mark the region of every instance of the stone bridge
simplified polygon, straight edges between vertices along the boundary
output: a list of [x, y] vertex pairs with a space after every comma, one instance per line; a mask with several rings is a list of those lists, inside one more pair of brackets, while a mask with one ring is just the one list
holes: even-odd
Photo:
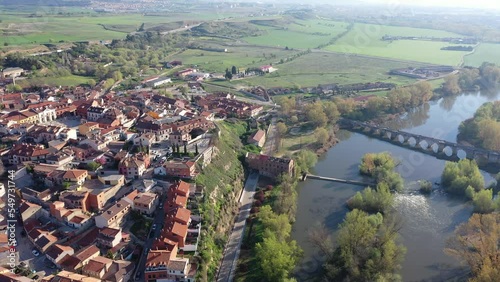
[[[430, 137], [397, 130], [392, 130], [388, 128], [357, 121], [345, 119], [341, 119], [339, 122], [340, 127], [349, 130], [355, 131], [371, 137], [390, 142], [397, 145], [413, 149], [437, 156], [446, 156], [457, 160], [459, 151], [462, 151], [467, 159], [475, 160], [479, 163], [484, 163], [496, 165], [500, 164], [500, 152], [482, 149], [471, 146], [467, 146]], [[451, 156], [446, 155], [445, 150], [451, 151]]]

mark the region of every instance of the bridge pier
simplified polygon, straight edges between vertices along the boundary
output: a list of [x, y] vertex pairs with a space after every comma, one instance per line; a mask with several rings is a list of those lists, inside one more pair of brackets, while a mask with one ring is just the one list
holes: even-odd
[[471, 149], [466, 149], [462, 148], [462, 149], [465, 153], [466, 154], [466, 158], [471, 160], [475, 160], [476, 156], [476, 154], [475, 150]]
[[444, 153], [444, 151], [445, 147], [446, 147], [444, 143], [437, 143], [438, 145], [437, 153]]
[[458, 148], [456, 144], [455, 144], [451, 146], [450, 146], [452, 150], [451, 156], [453, 157], [454, 156], [458, 157]]

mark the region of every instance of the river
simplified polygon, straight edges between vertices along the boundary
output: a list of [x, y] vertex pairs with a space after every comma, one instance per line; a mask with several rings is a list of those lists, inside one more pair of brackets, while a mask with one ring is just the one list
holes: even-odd
[[[429, 281], [462, 280], [467, 270], [455, 259], [446, 255], [443, 251], [446, 241], [453, 233], [455, 227], [469, 218], [473, 208], [460, 199], [455, 199], [444, 193], [440, 187], [435, 187], [431, 195], [425, 196], [419, 193], [418, 180], [424, 179], [438, 183], [446, 162], [426, 154], [400, 147], [356, 133], [342, 131], [337, 135], [341, 141], [320, 159], [312, 172], [317, 175], [357, 180], [363, 179], [358, 172], [358, 166], [364, 153], [388, 151], [402, 163], [397, 169], [405, 180], [405, 191], [395, 197], [396, 209], [404, 224], [400, 232], [401, 242], [407, 249], [401, 272], [404, 281]], [[297, 216], [293, 229], [292, 236], [304, 250], [304, 258], [297, 269], [296, 276], [299, 281], [306, 281], [314, 278], [320, 270], [323, 259], [309, 242], [308, 232], [313, 226], [322, 225], [329, 229], [334, 239], [339, 225], [348, 211], [344, 202], [365, 187], [313, 180], [308, 180], [299, 185], [299, 194]], [[474, 112], [485, 102], [493, 100], [499, 95], [475, 93], [432, 101], [395, 120], [385, 123], [386, 127], [455, 142], [460, 122], [473, 116]], [[492, 175], [482, 171], [486, 183], [493, 181]]]

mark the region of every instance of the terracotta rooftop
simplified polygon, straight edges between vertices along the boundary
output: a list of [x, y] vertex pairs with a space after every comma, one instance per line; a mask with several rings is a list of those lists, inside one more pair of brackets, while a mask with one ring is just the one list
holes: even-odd
[[88, 173], [86, 170], [80, 170], [74, 169], [76, 170], [69, 170], [64, 174], [63, 178], [72, 179], [77, 179]]
[[98, 247], [94, 245], [90, 245], [81, 249], [76, 253], [73, 255], [77, 258], [83, 261], [88, 259], [91, 257], [95, 256], [95, 255], [100, 253], [100, 251]]
[[172, 253], [168, 251], [164, 250], [153, 250], [148, 253], [148, 254], [146, 262], [146, 267], [155, 267], [161, 265], [167, 266], [170, 260]]

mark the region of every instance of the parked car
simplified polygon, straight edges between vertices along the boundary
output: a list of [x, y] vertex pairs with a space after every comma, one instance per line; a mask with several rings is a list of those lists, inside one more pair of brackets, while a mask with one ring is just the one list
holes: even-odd
[[32, 254], [36, 257], [37, 257], [41, 254], [36, 250], [32, 250]]

